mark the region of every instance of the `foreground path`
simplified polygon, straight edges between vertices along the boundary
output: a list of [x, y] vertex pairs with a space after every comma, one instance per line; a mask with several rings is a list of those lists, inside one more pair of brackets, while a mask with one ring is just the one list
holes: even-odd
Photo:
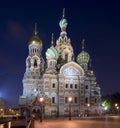
[[66, 119], [64, 120], [65, 119], [55, 120], [50, 120], [46, 121], [48, 120], [42, 122], [42, 123], [38, 121], [35, 121], [35, 128], [120, 128], [120, 117], [106, 117], [104, 118], [96, 118], [98, 119], [89, 118], [85, 119], [73, 120], [70, 121]]

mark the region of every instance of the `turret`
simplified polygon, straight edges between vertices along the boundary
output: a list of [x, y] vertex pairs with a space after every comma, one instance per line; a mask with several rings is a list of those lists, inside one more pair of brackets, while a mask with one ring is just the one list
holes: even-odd
[[59, 56], [59, 55], [55, 47], [54, 46], [54, 42], [53, 35], [52, 33], [51, 46], [51, 47], [47, 49], [46, 53], [47, 65], [46, 73], [50, 73], [54, 74], [58, 73], [56, 71], [57, 60]]
[[34, 71], [35, 70], [39, 70], [37, 71], [41, 70], [42, 73], [42, 71], [44, 68], [43, 69], [44, 63], [44, 61], [41, 55], [42, 47], [42, 42], [39, 37], [38, 34], [37, 28], [37, 24], [35, 24], [35, 26], [34, 35], [30, 38], [29, 43], [29, 47], [28, 45], [29, 51], [29, 55], [26, 60], [26, 71], [29, 70]]
[[85, 71], [87, 71], [88, 67], [89, 58], [90, 58], [89, 54], [88, 53], [84, 51], [84, 42], [85, 40], [83, 38], [82, 43], [82, 51], [77, 57], [77, 62], [82, 66]]
[[42, 77], [44, 66], [44, 61], [41, 54], [42, 50], [42, 42], [39, 37], [38, 34], [37, 28], [37, 24], [35, 24], [35, 27], [34, 34], [30, 39], [28, 43], [29, 44], [28, 49], [29, 47], [29, 53], [27, 58], [26, 59], [26, 70], [24, 74], [23, 81], [22, 80], [23, 84], [23, 96], [26, 96], [28, 98], [28, 102], [33, 98], [39, 94], [40, 96], [40, 93], [42, 93], [42, 91], [41, 92], [38, 92], [38, 88], [42, 88], [40, 89], [43, 90], [43, 86], [44, 85], [40, 84], [42, 79]]
[[59, 62], [61, 66], [66, 63], [74, 60], [74, 55], [73, 48], [71, 44], [70, 38], [67, 37], [67, 32], [66, 31], [68, 23], [65, 17], [65, 9], [63, 9], [63, 14], [62, 18], [59, 23], [60, 28], [61, 30], [60, 37], [57, 39], [55, 48], [56, 48], [59, 54], [58, 62]]

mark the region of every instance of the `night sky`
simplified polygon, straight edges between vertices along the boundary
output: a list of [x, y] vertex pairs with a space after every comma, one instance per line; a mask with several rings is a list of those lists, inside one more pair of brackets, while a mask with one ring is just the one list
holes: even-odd
[[47, 49], [50, 45], [51, 39], [51, 33], [55, 33], [54, 34], [55, 41], [59, 36], [60, 32], [59, 22], [62, 17], [62, 9], [65, 8], [66, 16], [67, 21], [68, 19], [67, 35], [71, 38], [71, 42], [76, 56], [81, 52], [81, 40], [85, 37], [85, 50], [90, 54], [92, 61], [92, 65], [95, 71], [96, 76], [99, 84], [101, 88], [102, 95], [115, 93], [116, 92], [120, 92], [120, 8], [120, 4], [116, 0], [112, 1], [107, 1], [97, 0], [93, 1], [87, 0], [75, 0], [71, 2], [67, 0], [60, 0], [60, 3], [56, 0], [37, 0], [18, 0], [14, 1], [10, 0], [10, 2], [4, 0], [0, 5], [0, 97], [4, 98], [8, 106], [12, 107], [17, 106], [19, 97], [22, 93], [23, 88], [22, 81], [25, 70], [25, 61], [28, 54], [28, 40], [32, 37], [34, 28], [35, 21], [38, 25], [39, 36], [43, 43], [43, 49], [42, 54], [45, 60], [45, 53]]

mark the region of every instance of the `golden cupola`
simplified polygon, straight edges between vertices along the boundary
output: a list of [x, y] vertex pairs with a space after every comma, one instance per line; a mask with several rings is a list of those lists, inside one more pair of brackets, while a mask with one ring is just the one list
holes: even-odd
[[37, 28], [37, 24], [35, 24], [35, 27], [34, 34], [29, 41], [29, 45], [33, 44], [34, 45], [39, 45], [42, 49], [42, 42], [39, 37], [38, 34]]

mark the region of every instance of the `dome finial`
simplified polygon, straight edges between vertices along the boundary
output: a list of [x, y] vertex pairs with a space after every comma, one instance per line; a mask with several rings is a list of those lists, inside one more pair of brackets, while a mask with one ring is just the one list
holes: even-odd
[[82, 42], [82, 50], [84, 50], [85, 39], [83, 39]]
[[34, 33], [35, 37], [38, 33], [37, 28], [37, 23], [35, 23], [35, 28]]
[[65, 18], [65, 8], [63, 8], [63, 13], [62, 18], [59, 23], [61, 30], [62, 31], [64, 31], [65, 32], [68, 24], [67, 20]]
[[63, 13], [62, 18], [65, 18], [65, 8], [63, 8]]
[[54, 33], [52, 33], [51, 41], [51, 45], [54, 46]]

